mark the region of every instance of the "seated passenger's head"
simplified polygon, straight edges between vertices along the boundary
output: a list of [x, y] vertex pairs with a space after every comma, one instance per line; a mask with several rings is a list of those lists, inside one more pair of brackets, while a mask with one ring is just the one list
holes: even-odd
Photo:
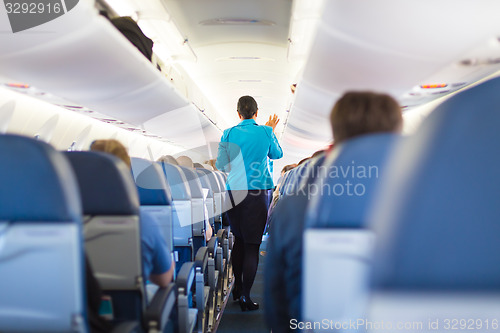
[[251, 119], [257, 116], [258, 107], [256, 102], [254, 98], [250, 96], [242, 96], [239, 100], [237, 106], [237, 110], [240, 117], [240, 119]]
[[297, 164], [292, 164], [284, 166], [281, 172], [281, 175], [283, 175], [287, 172], [291, 170], [297, 166]]
[[158, 162], [162, 162], [175, 165], [179, 165], [177, 161], [173, 156], [169, 155], [164, 155], [157, 159]]
[[339, 143], [343, 141], [357, 136], [371, 133], [386, 132], [400, 132], [402, 128], [402, 113], [399, 104], [389, 95], [370, 92], [347, 92], [337, 101], [332, 110], [330, 117], [335, 142]]
[[187, 156], [181, 156], [176, 159], [178, 165], [189, 168], [194, 168], [194, 166], [193, 162], [191, 158]]
[[120, 141], [113, 139], [102, 139], [100, 140], [96, 140], [91, 144], [90, 149], [92, 151], [99, 151], [109, 153], [114, 155], [119, 158], [126, 163], [129, 168], [131, 168], [131, 162], [130, 157], [124, 145]]

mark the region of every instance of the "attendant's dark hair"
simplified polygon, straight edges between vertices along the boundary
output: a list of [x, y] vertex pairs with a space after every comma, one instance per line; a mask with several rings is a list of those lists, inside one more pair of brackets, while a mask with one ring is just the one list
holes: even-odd
[[399, 105], [390, 95], [370, 92], [347, 92], [337, 101], [332, 110], [330, 117], [335, 142], [338, 143], [344, 140], [365, 134], [381, 132], [400, 132], [403, 122], [401, 109]]
[[244, 118], [242, 119], [251, 119], [257, 111], [258, 107], [256, 102], [254, 98], [250, 96], [243, 96], [238, 100], [237, 109], [238, 113]]

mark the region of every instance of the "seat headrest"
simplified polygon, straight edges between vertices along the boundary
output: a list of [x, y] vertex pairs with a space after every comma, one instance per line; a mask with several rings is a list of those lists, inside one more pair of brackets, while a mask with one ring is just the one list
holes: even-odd
[[361, 228], [365, 226], [369, 209], [377, 186], [380, 182], [380, 178], [385, 168], [386, 161], [396, 142], [399, 141], [400, 135], [388, 133], [380, 133], [360, 136], [346, 141], [337, 147], [329, 154], [320, 170], [317, 181], [309, 186], [305, 190], [312, 199], [308, 207], [306, 227], [319, 228], [323, 227], [336, 228]]
[[318, 175], [320, 169], [324, 162], [326, 158], [326, 153], [323, 153], [311, 159], [304, 170], [302, 170], [303, 175], [300, 177], [298, 186], [296, 190], [297, 192], [305, 190], [309, 184], [311, 184], [315, 182]]
[[168, 183], [170, 187], [173, 200], [191, 200], [191, 191], [187, 180], [182, 170], [179, 166], [171, 164], [164, 162], [158, 162], [162, 167]]
[[499, 151], [500, 129], [500, 79], [495, 79], [455, 95], [437, 108], [424, 122], [418, 132], [399, 147], [391, 159], [388, 170], [392, 177], [381, 187], [372, 220], [373, 227], [377, 234], [379, 247], [376, 252], [375, 287], [385, 289], [455, 290], [500, 290], [500, 204], [499, 200], [500, 178], [500, 156]]
[[0, 135], [0, 154], [2, 158], [0, 165], [0, 220], [15, 222], [20, 221], [48, 221], [53, 222], [58, 221], [77, 222], [81, 221], [81, 207], [78, 186], [72, 169], [64, 155], [57, 151], [50, 145], [27, 137], [16, 135]]
[[203, 198], [203, 192], [201, 183], [199, 178], [198, 175], [194, 169], [191, 169], [181, 166], [178, 167], [182, 170], [186, 179], [191, 192], [191, 198]]
[[209, 191], [207, 195], [208, 198], [213, 198], [213, 189], [211, 180], [209, 179], [209, 175], [204, 173], [199, 170], [195, 170], [196, 173], [199, 179], [203, 189], [208, 189]]
[[79, 185], [84, 215], [139, 215], [139, 200], [136, 186], [133, 180], [131, 172], [125, 163], [118, 158], [110, 154], [106, 153], [90, 151], [82, 151], [78, 152], [65, 152], [75, 172]]
[[131, 158], [132, 171], [138, 191], [141, 206], [142, 205], [171, 205], [172, 199], [171, 191], [164, 174], [161, 166], [154, 162], [139, 158]]
[[218, 193], [222, 191], [222, 187], [223, 187], [220, 182], [220, 181], [217, 176], [216, 176], [214, 171], [205, 169], [197, 169], [197, 172], [205, 174], [210, 182], [213, 192]]
[[287, 185], [284, 194], [287, 195], [291, 195], [296, 194], [299, 189], [301, 184], [306, 181], [309, 176], [310, 170], [314, 169], [314, 165], [317, 159], [309, 159], [299, 166], [291, 170], [290, 176], [287, 180]]

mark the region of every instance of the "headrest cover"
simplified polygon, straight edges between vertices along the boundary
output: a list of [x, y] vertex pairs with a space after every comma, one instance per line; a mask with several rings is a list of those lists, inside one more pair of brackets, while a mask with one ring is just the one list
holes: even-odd
[[167, 182], [161, 166], [155, 162], [152, 162], [144, 159], [136, 158], [132, 158], [131, 161], [133, 174], [138, 191], [141, 205], [170, 205], [172, 201], [172, 197], [170, 188]]
[[80, 152], [65, 152], [75, 172], [79, 184], [83, 207], [83, 211], [85, 215], [139, 215], [139, 200], [137, 190], [130, 171], [126, 164], [116, 157], [108, 153], [85, 151]]
[[196, 173], [194, 169], [190, 169], [185, 167], [180, 166], [181, 170], [183, 171], [191, 191], [191, 197], [194, 198], [203, 198], [203, 195], [202, 186], [197, 173]]
[[313, 164], [313, 159], [309, 159], [299, 166], [291, 170], [290, 176], [287, 181], [287, 185], [284, 192], [285, 195], [291, 195], [296, 193], [300, 185], [308, 176], [310, 169]]
[[178, 166], [163, 162], [158, 162], [162, 167], [168, 183], [170, 187], [173, 200], [191, 200], [191, 191], [189, 185], [182, 169]]
[[306, 227], [354, 228], [361, 228], [365, 226], [367, 221], [367, 213], [373, 200], [375, 189], [379, 183], [385, 167], [386, 161], [395, 144], [401, 136], [396, 134], [385, 133], [360, 136], [346, 141], [334, 149], [320, 169], [320, 173], [316, 182], [304, 190], [313, 197], [308, 208]]
[[310, 184], [314, 183], [319, 173], [320, 169], [324, 162], [326, 158], [326, 153], [323, 153], [311, 159], [307, 165], [306, 169], [302, 172], [305, 174], [301, 177], [300, 181], [296, 190], [297, 192], [302, 191]]
[[201, 172], [207, 175], [209, 181], [210, 181], [212, 189], [214, 193], [218, 193], [222, 191], [223, 187], [219, 180], [214, 171], [205, 169], [197, 169], [197, 172]]
[[392, 176], [381, 188], [373, 217], [373, 226], [377, 234], [379, 247], [376, 252], [375, 281], [376, 288], [427, 290], [500, 290], [500, 203], [499, 199], [500, 179], [500, 156], [499, 152], [500, 134], [500, 79], [494, 79], [456, 95], [438, 107], [422, 125], [418, 133], [400, 146], [391, 160], [388, 171]]
[[72, 168], [65, 157], [48, 144], [26, 137], [15, 135], [0, 135], [0, 154], [2, 158], [0, 165], [0, 220], [15, 222], [20, 221], [28, 221], [32, 222], [43, 221], [81, 221], [81, 206], [78, 188]]
[[207, 173], [206, 175], [205, 173], [198, 170], [195, 170], [195, 171], [202, 186], [202, 188], [209, 189], [209, 191], [207, 197], [209, 198], [213, 198], [213, 191], [212, 184]]

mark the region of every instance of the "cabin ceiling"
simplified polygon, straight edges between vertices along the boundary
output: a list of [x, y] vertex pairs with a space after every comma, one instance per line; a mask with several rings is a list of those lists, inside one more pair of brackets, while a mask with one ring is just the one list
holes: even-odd
[[[140, 25], [155, 22], [161, 27], [175, 25], [178, 36], [164, 39], [144, 31], [155, 43], [155, 48], [165, 42], [174, 42], [174, 53], [162, 58], [164, 71], [160, 73], [105, 19], [98, 16], [92, 0], [82, 0], [75, 8], [62, 17], [22, 33], [0, 35], [0, 79], [5, 83], [9, 80], [25, 83], [126, 123], [124, 127], [134, 126], [169, 143], [198, 148], [221, 137], [220, 131], [237, 123], [236, 102], [241, 95], [254, 95], [259, 105], [259, 123], [263, 124], [271, 114], [276, 113], [282, 118], [276, 131], [286, 155], [278, 164], [296, 162], [329, 143], [332, 136], [327, 118], [333, 104], [346, 90], [359, 89], [387, 92], [397, 98], [406, 114], [415, 112], [430, 102], [465, 88], [486, 77], [496, 75], [500, 69], [500, 0], [417, 0], [413, 1], [385, 0], [104, 0], [118, 15], [136, 17]], [[10, 29], [4, 7], [0, 6], [0, 28], [6, 32]], [[296, 93], [292, 94], [289, 87], [293, 82], [298, 84]], [[296, 35], [308, 31], [310, 37], [302, 39]]]
[[291, 95], [290, 87], [297, 72], [297, 66], [287, 61], [287, 53], [292, 0], [236, 0], [232, 1], [218, 0], [209, 1], [199, 0], [162, 0], [164, 5], [181, 33], [187, 40], [197, 59], [196, 61], [185, 61], [179, 63], [203, 93], [205, 98], [213, 105], [217, 113], [217, 125], [222, 129], [235, 125], [238, 121], [236, 106], [239, 96], [252, 95], [259, 105], [259, 119], [262, 124], [273, 112], [283, 116], [288, 106], [287, 102]]

